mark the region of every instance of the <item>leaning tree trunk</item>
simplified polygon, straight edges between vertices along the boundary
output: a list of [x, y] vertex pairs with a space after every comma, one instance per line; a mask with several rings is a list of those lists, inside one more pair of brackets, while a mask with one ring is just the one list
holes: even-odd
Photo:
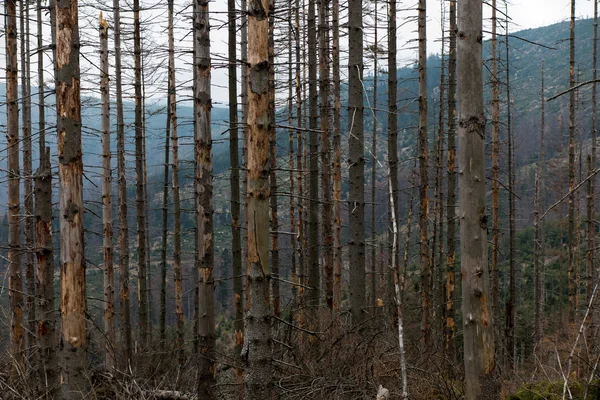
[[101, 98], [102, 181], [102, 204], [103, 238], [104, 284], [104, 321], [105, 343], [105, 366], [110, 371], [115, 365], [115, 352], [113, 347], [115, 343], [114, 312], [114, 283], [113, 260], [112, 201], [112, 184], [110, 138], [110, 108], [109, 85], [108, 40], [108, 22], [100, 15], [100, 68], [101, 80], [100, 84]]
[[118, 207], [119, 235], [118, 239], [119, 251], [119, 294], [121, 318], [120, 333], [122, 348], [122, 358], [120, 364], [120, 370], [129, 370], [132, 358], [132, 340], [130, 314], [129, 269], [129, 242], [128, 223], [126, 167], [125, 158], [125, 130], [122, 93], [121, 48], [120, 7], [119, 0], [113, 0], [113, 13], [115, 60], [115, 83], [117, 130], [117, 162], [118, 184]]
[[269, 199], [270, 195], [269, 186], [269, 125], [273, 123], [269, 117], [269, 92], [271, 88], [268, 82], [269, 69], [268, 50], [269, 15], [273, 10], [269, 8], [269, 0], [250, 0], [248, 15], [248, 66], [249, 70], [248, 95], [248, 126], [249, 130], [248, 145], [248, 262], [247, 270], [248, 298], [246, 320], [246, 339], [244, 352], [247, 362], [245, 378], [245, 398], [249, 400], [259, 400], [271, 398], [273, 369], [271, 358], [272, 345], [271, 322], [272, 315], [269, 292], [270, 277], [269, 256]]
[[36, 291], [38, 302], [37, 306], [38, 318], [36, 331], [40, 356], [38, 364], [38, 378], [40, 393], [46, 393], [49, 398], [56, 397], [59, 383], [58, 378], [58, 362], [56, 354], [56, 320], [54, 306], [55, 299], [54, 288], [54, 256], [52, 234], [52, 175], [50, 157], [50, 148], [46, 146], [45, 95], [44, 86], [43, 41], [42, 33], [43, 29], [41, 0], [37, 0], [38, 91], [39, 163], [39, 167], [35, 175], [35, 185], [34, 189], [35, 203], [35, 224], [36, 254], [37, 268], [36, 272], [37, 284]]
[[459, 115], [459, 165], [461, 169], [459, 180], [460, 239], [463, 302], [462, 306], [464, 318], [463, 334], [464, 338], [465, 394], [467, 400], [500, 399], [499, 385], [495, 375], [495, 355], [493, 335], [493, 318], [490, 313], [490, 293], [487, 246], [487, 219], [485, 203], [485, 155], [484, 150], [485, 120], [483, 94], [482, 65], [482, 2], [478, 0], [464, 0], [458, 3], [457, 86], [459, 97], [458, 107]]
[[82, 158], [81, 117], [79, 62], [79, 48], [78, 7], [77, 0], [56, 2], [56, 100], [60, 189], [59, 194], [60, 216], [60, 241], [61, 333], [59, 341], [62, 352], [61, 379], [61, 398], [70, 399], [77, 399], [88, 392], [90, 384], [88, 375], [86, 317], [85, 262], [84, 245], [83, 169]]
[[420, 262], [421, 284], [421, 333], [424, 344], [428, 344], [430, 336], [430, 314], [431, 302], [429, 289], [431, 278], [431, 268], [429, 254], [428, 232], [429, 208], [428, 190], [429, 186], [428, 177], [428, 128], [427, 117], [428, 113], [427, 90], [427, 65], [426, 18], [426, 0], [419, 0], [418, 31], [419, 53], [418, 59], [419, 83], [419, 132], [418, 136], [419, 146], [420, 199], [419, 223], [420, 229]]
[[365, 253], [364, 220], [364, 126], [363, 109], [364, 105], [362, 80], [363, 72], [363, 33], [362, 0], [349, 0], [348, 7], [349, 47], [348, 72], [349, 80], [348, 84], [349, 164], [349, 191], [348, 195], [350, 215], [349, 219], [350, 231], [349, 254], [350, 276], [350, 311], [356, 323], [362, 322], [365, 317]]
[[340, 18], [339, 14], [340, 8], [339, 0], [332, 0], [332, 49], [333, 99], [333, 208], [333, 291], [334, 295], [333, 304], [334, 311], [339, 312], [341, 308], [342, 290], [342, 227], [341, 204], [341, 91], [340, 68], [340, 45], [339, 22]]
[[6, 130], [8, 155], [8, 221], [9, 225], [8, 240], [9, 283], [10, 315], [11, 328], [10, 333], [10, 355], [12, 359], [11, 380], [16, 381], [19, 373], [23, 371], [25, 346], [24, 339], [23, 314], [23, 288], [21, 266], [20, 210], [20, 179], [19, 144], [18, 91], [17, 36], [16, 0], [6, 0], [5, 5], [6, 76], [6, 86], [7, 124]]
[[194, 111], [196, 120], [195, 131], [195, 153], [196, 159], [195, 182], [197, 240], [196, 245], [196, 271], [198, 282], [199, 312], [196, 318], [198, 322], [198, 362], [199, 368], [198, 391], [198, 397], [209, 400], [215, 398], [215, 325], [213, 268], [214, 260], [213, 234], [212, 163], [211, 112], [211, 66], [210, 45], [209, 4], [207, 0], [195, 0], [194, 5], [194, 44], [195, 54], [194, 65], [195, 73], [194, 96]]
[[329, 0], [321, 0], [319, 4], [319, 83], [320, 105], [320, 124], [321, 136], [320, 140], [321, 166], [322, 210], [322, 236], [324, 281], [325, 287], [325, 300], [328, 310], [333, 310], [333, 256], [332, 249], [333, 241], [331, 219], [331, 195], [330, 156], [330, 108], [329, 99], [330, 95], [329, 68]]
[[141, 348], [147, 347], [148, 331], [148, 310], [147, 287], [146, 228], [146, 217], [144, 203], [144, 142], [142, 100], [141, 51], [140, 10], [139, 0], [134, 0], [133, 5], [134, 43], [134, 74], [135, 104], [135, 119], [134, 123], [135, 131], [135, 144], [136, 194], [136, 207], [138, 254], [138, 310], [139, 344]]
[[21, 65], [22, 121], [23, 155], [24, 197], [24, 244], [23, 251], [25, 258], [26, 294], [26, 302], [27, 328], [26, 335], [26, 345], [28, 356], [38, 357], [33, 351], [35, 347], [36, 317], [35, 296], [34, 259], [33, 193], [32, 166], [32, 141], [31, 106], [30, 62], [29, 25], [29, 2], [20, 1], [20, 8]]
[[456, 123], [456, 33], [456, 1], [451, 0], [449, 17], [450, 21], [448, 72], [448, 116], [447, 163], [447, 204], [446, 208], [447, 230], [446, 280], [445, 288], [446, 292], [446, 317], [444, 341], [444, 346], [449, 364], [453, 365], [456, 358], [455, 337], [455, 310], [454, 306], [455, 286], [456, 238]]

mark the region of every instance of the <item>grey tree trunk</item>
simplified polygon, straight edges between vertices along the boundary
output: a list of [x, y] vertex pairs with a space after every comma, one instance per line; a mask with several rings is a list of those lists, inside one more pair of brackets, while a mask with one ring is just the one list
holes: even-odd
[[13, 361], [11, 371], [11, 381], [15, 382], [24, 365], [24, 354], [25, 348], [23, 318], [23, 287], [21, 265], [20, 209], [20, 186], [19, 127], [17, 41], [17, 13], [15, 0], [6, 0], [5, 5], [5, 38], [6, 60], [6, 86], [7, 124], [6, 128], [8, 157], [8, 219], [9, 227], [8, 238], [9, 286], [10, 312], [10, 355]]
[[197, 354], [199, 367], [198, 390], [198, 397], [209, 400], [215, 398], [215, 325], [213, 268], [214, 262], [213, 229], [212, 145], [211, 128], [211, 72], [209, 6], [208, 0], [195, 0], [194, 5], [194, 44], [195, 54], [194, 65], [195, 73], [194, 96], [194, 110], [196, 121], [194, 138], [196, 156], [195, 183], [197, 240], [196, 245], [196, 270], [197, 268], [199, 312], [196, 318], [198, 322], [198, 334], [199, 354]]
[[371, 172], [371, 226], [370, 237], [371, 241], [370, 258], [370, 290], [371, 294], [370, 301], [370, 307], [376, 311], [377, 300], [376, 289], [376, 252], [377, 248], [376, 225], [376, 191], [377, 169], [377, 100], [378, 70], [378, 57], [379, 53], [378, 36], [378, 4], [376, 0], [374, 2], [374, 44], [372, 48], [373, 56], [373, 101], [371, 105], [373, 117], [372, 126]]
[[81, 131], [81, 106], [80, 97], [78, 5], [77, 0], [55, 2], [56, 12], [56, 99], [60, 188], [59, 193], [60, 217], [60, 242], [61, 334], [59, 338], [59, 346], [62, 351], [61, 380], [61, 399], [79, 399], [89, 391], [90, 384], [87, 372], [88, 367], [87, 352], [85, 272], [83, 187], [82, 178], [83, 173]]
[[500, 399], [500, 389], [495, 372], [495, 355], [493, 335], [493, 318], [490, 313], [490, 291], [487, 246], [487, 218], [485, 206], [485, 158], [484, 147], [485, 125], [482, 73], [482, 2], [477, 0], [465, 0], [458, 3], [457, 62], [457, 77], [459, 124], [459, 167], [461, 172], [459, 176], [460, 236], [462, 283], [462, 307], [464, 318], [463, 334], [464, 338], [465, 396], [467, 400]]
[[45, 95], [44, 84], [43, 43], [42, 33], [43, 29], [41, 0], [37, 0], [37, 7], [38, 89], [38, 102], [39, 152], [40, 156], [39, 167], [35, 175], [35, 185], [34, 189], [35, 203], [35, 223], [36, 255], [37, 267], [36, 271], [37, 285], [36, 289], [37, 301], [37, 340], [40, 356], [37, 364], [39, 384], [39, 392], [50, 398], [56, 397], [59, 385], [58, 376], [58, 362], [56, 354], [56, 319], [54, 307], [55, 296], [54, 291], [54, 256], [52, 236], [52, 178], [50, 158], [50, 148], [46, 146]]
[[120, 370], [129, 370], [132, 358], [132, 340], [130, 314], [129, 269], [129, 242], [128, 223], [126, 167], [125, 162], [125, 130], [122, 94], [121, 45], [120, 6], [119, 0], [113, 0], [114, 49], [115, 53], [115, 85], [117, 129], [117, 162], [118, 184], [118, 207], [119, 235], [118, 239], [119, 253], [119, 296], [121, 317], [120, 332], [122, 347], [122, 356], [120, 364]]
[[349, 251], [350, 279], [350, 310], [356, 324], [362, 322], [365, 317], [365, 257], [364, 214], [365, 199], [364, 186], [364, 106], [362, 81], [363, 71], [363, 35], [362, 0], [349, 0], [348, 7], [349, 48], [348, 69], [348, 99], [349, 163], [349, 191], [348, 195], [350, 216], [349, 217], [350, 232]]
[[108, 22], [100, 15], [99, 31], [100, 35], [100, 81], [101, 103], [101, 126], [102, 158], [102, 204], [103, 238], [104, 286], [104, 321], [105, 343], [105, 366], [109, 371], [115, 367], [115, 352], [113, 347], [116, 343], [114, 320], [114, 274], [113, 265], [112, 192], [111, 155], [110, 144], [110, 104], [109, 81], [108, 42]]
[[[569, 263], [568, 278], [569, 312], [569, 323], [574, 325], [575, 319], [575, 254], [576, 250], [575, 223], [575, 194], [573, 190], [575, 185], [575, 91], [571, 90], [569, 94], [569, 196], [568, 200], [569, 212], [568, 232], [569, 244]], [[573, 88], [575, 84], [575, 0], [571, 0], [570, 40], [570, 62], [569, 87]]]
[[272, 398], [272, 387], [273, 367], [271, 362], [272, 352], [271, 322], [272, 314], [269, 292], [270, 278], [269, 255], [269, 170], [270, 166], [269, 155], [269, 126], [274, 121], [270, 121], [269, 110], [270, 86], [268, 82], [269, 68], [268, 53], [269, 15], [273, 10], [269, 8], [269, 0], [250, 0], [248, 12], [248, 65], [249, 71], [248, 94], [248, 214], [248, 265], [247, 270], [248, 298], [246, 320], [246, 337], [244, 353], [247, 362], [245, 378], [245, 398], [249, 400], [260, 400]]

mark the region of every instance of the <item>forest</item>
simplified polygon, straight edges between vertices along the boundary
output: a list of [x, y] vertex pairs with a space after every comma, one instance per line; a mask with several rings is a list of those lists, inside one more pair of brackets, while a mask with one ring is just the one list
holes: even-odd
[[4, 0], [0, 53], [0, 275], [0, 399], [327, 400], [549, 400], [600, 399], [600, 243], [595, 189], [600, 169], [597, 157], [598, 1], [551, 0], [540, 14], [552, 14], [554, 23], [522, 26], [524, 6], [503, 0], [165, 0]]

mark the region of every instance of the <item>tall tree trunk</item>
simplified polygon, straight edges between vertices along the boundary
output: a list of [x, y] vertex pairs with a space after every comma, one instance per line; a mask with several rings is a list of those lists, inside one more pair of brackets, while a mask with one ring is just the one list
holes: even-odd
[[456, 90], [457, 82], [456, 77], [457, 67], [456, 63], [457, 59], [456, 53], [457, 49], [456, 1], [451, 0], [449, 14], [450, 23], [448, 70], [448, 135], [447, 174], [448, 178], [447, 187], [447, 237], [446, 274], [446, 282], [445, 286], [446, 294], [446, 317], [444, 345], [447, 357], [451, 365], [456, 358], [454, 309], [456, 246], [456, 123]]
[[[240, 354], [243, 346], [243, 328], [242, 282], [241, 278], [242, 270], [241, 232], [240, 227], [240, 178], [238, 122], [237, 77], [237, 58], [236, 5], [235, 0], [228, 0], [228, 52], [229, 62], [228, 66], [229, 86], [229, 105], [230, 141], [229, 145], [230, 155], [231, 214], [232, 244], [232, 264], [234, 295], [234, 322], [236, 354]], [[238, 388], [237, 393], [238, 397], [244, 393]], [[242, 373], [241, 369], [236, 368], [237, 376]]]
[[545, 128], [545, 122], [544, 69], [544, 64], [542, 61], [541, 92], [541, 116], [540, 139], [540, 158], [536, 166], [536, 180], [534, 206], [534, 339], [536, 343], [539, 343], [543, 337], [543, 331], [542, 318], [543, 310], [542, 283], [543, 281], [542, 276], [543, 266], [545, 262], [541, 251], [543, 239], [540, 234], [540, 222], [539, 217], [540, 209], [540, 199], [543, 195], [540, 194], [540, 189], [543, 190], [542, 172], [543, 166], [543, 148]]
[[38, 300], [37, 310], [38, 314], [38, 319], [36, 331], [40, 356], [38, 364], [38, 374], [40, 393], [46, 393], [48, 398], [56, 397], [58, 386], [58, 362], [56, 354], [56, 321], [54, 305], [55, 300], [54, 287], [54, 256], [52, 236], [52, 178], [50, 156], [50, 148], [46, 146], [45, 96], [44, 85], [43, 40], [42, 34], [43, 29], [41, 0], [37, 0], [37, 14], [38, 108], [39, 152], [40, 156], [39, 167], [35, 175], [35, 231], [37, 271], [36, 269], [37, 285], [36, 292]]
[[248, 152], [248, 254], [247, 281], [249, 290], [246, 319], [246, 340], [244, 352], [247, 362], [245, 378], [245, 398], [259, 400], [271, 398], [273, 367], [271, 363], [272, 340], [271, 325], [272, 315], [269, 292], [270, 279], [269, 256], [269, 170], [270, 166], [269, 155], [269, 125], [274, 122], [270, 120], [269, 109], [269, 100], [271, 87], [268, 83], [269, 67], [268, 54], [269, 16], [273, 10], [269, 6], [269, 0], [250, 0], [248, 16], [248, 65], [250, 73], [248, 85], [248, 125], [249, 129]]
[[507, 110], [507, 116], [508, 180], [509, 220], [509, 288], [508, 299], [506, 305], [506, 325], [505, 329], [506, 341], [506, 365], [507, 371], [511, 371], [516, 362], [516, 350], [515, 331], [517, 299], [516, 287], [517, 277], [515, 254], [515, 208], [514, 185], [514, 155], [512, 127], [511, 100], [510, 89], [510, 61], [509, 54], [508, 17], [506, 17], [506, 25], [505, 50]]
[[135, 161], [136, 177], [136, 208], [138, 252], [138, 306], [139, 344], [141, 348], [147, 347], [148, 331], [148, 308], [147, 289], [146, 228], [145, 200], [144, 179], [144, 134], [143, 129], [141, 59], [140, 5], [138, 0], [134, 0], [133, 5], [134, 43], [134, 77], [135, 99], [135, 151], [136, 157]]
[[215, 358], [215, 325], [213, 268], [214, 262], [213, 231], [212, 143], [211, 130], [211, 67], [210, 44], [209, 5], [208, 0], [196, 0], [194, 4], [194, 41], [195, 55], [194, 66], [196, 73], [195, 79], [194, 108], [196, 120], [195, 132], [196, 172], [195, 182], [196, 188], [196, 212], [197, 242], [196, 263], [199, 292], [199, 313], [196, 317], [198, 321], [199, 362], [200, 374], [198, 381], [198, 397], [204, 399], [212, 399], [216, 396], [214, 392], [216, 367]]
[[458, 3], [458, 15], [457, 72], [459, 127], [459, 163], [461, 170], [459, 177], [460, 234], [462, 283], [464, 325], [463, 330], [464, 339], [465, 393], [467, 400], [500, 399], [500, 390], [495, 373], [495, 356], [493, 334], [493, 319], [490, 315], [490, 296], [487, 244], [487, 219], [485, 207], [485, 164], [484, 141], [485, 125], [482, 72], [482, 2], [475, 0], [465, 0]]
[[342, 290], [342, 226], [341, 203], [341, 95], [340, 62], [340, 40], [339, 27], [340, 15], [339, 17], [340, 7], [339, 0], [332, 0], [332, 45], [333, 93], [333, 206], [333, 292], [334, 296], [333, 301], [333, 308], [335, 312], [339, 312], [341, 308]]
[[348, 7], [349, 48], [348, 73], [349, 78], [348, 82], [349, 146], [349, 191], [348, 195], [350, 212], [349, 221], [350, 229], [349, 254], [350, 276], [350, 311], [356, 323], [362, 322], [365, 317], [365, 250], [364, 227], [364, 174], [364, 106], [362, 81], [363, 73], [363, 17], [361, 0], [349, 0]]
[[[163, 351], [166, 345], [166, 318], [167, 308], [166, 303], [167, 271], [168, 235], [169, 189], [169, 171], [171, 144], [171, 120], [170, 116], [171, 104], [170, 93], [174, 88], [169, 80], [167, 92], [167, 113], [165, 135], [164, 169], [163, 182], [162, 217], [161, 259], [160, 297], [159, 334], [160, 346]], [[168, 17], [169, 45], [171, 44], [172, 32], [173, 1], [168, 2]], [[169, 47], [169, 68], [171, 65], [171, 47]], [[168, 72], [170, 79], [170, 68]]]
[[10, 315], [11, 328], [10, 333], [10, 354], [13, 361], [11, 372], [11, 380], [16, 381], [19, 373], [24, 370], [24, 353], [25, 348], [23, 318], [23, 289], [21, 265], [20, 210], [20, 180], [19, 143], [18, 88], [17, 37], [16, 0], [6, 0], [5, 5], [5, 38], [6, 60], [6, 86], [7, 124], [6, 133], [7, 137], [8, 159], [8, 221], [9, 225], [8, 240], [9, 283]]
[[[569, 94], [569, 197], [568, 201], [569, 207], [569, 223], [568, 227], [569, 249], [568, 291], [569, 295], [569, 323], [574, 325], [575, 319], [575, 254], [576, 250], [575, 223], [575, 194], [573, 190], [575, 185], [575, 91], [571, 90]], [[571, 0], [570, 40], [570, 62], [569, 87], [573, 89], [575, 82], [575, 0]]]
[[378, 5], [377, 0], [374, 0], [374, 43], [372, 48], [373, 56], [373, 91], [372, 114], [373, 118], [372, 123], [372, 138], [371, 161], [371, 228], [370, 236], [371, 240], [370, 259], [370, 293], [371, 291], [370, 305], [374, 311], [377, 304], [376, 287], [376, 258], [377, 242], [375, 221], [376, 207], [376, 194], [377, 152], [377, 96], [378, 74], [378, 57], [379, 53], [378, 36]]
[[175, 67], [174, 35], [173, 28], [173, 16], [174, 0], [169, 0], [168, 6], [169, 10], [169, 80], [169, 118], [171, 127], [172, 149], [172, 174], [173, 220], [173, 271], [175, 287], [176, 340], [175, 338], [175, 346], [179, 367], [182, 368], [185, 362], [184, 351], [184, 322], [183, 299], [182, 271], [181, 258], [181, 208], [179, 178], [179, 149], [177, 111], [176, 72]]
[[[288, 129], [288, 164], [290, 185], [289, 194], [290, 192], [289, 203], [290, 223], [289, 227], [292, 234], [296, 229], [295, 204], [297, 200], [295, 192], [295, 179], [294, 162], [295, 158], [294, 143], [294, 129], [292, 129], [294, 121], [294, 109], [293, 104], [294, 100], [293, 61], [294, 48], [292, 46], [293, 39], [295, 36], [295, 29], [292, 24], [293, 18], [293, 11], [292, 0], [288, 0], [287, 4], [288, 8], [288, 19], [289, 23], [288, 28], [287, 46], [288, 56], [288, 99], [287, 106], [289, 131]], [[293, 234], [290, 240], [291, 244], [290, 259], [290, 271], [292, 284], [292, 308], [289, 318], [290, 323], [294, 323], [298, 289], [296, 256], [297, 248], [297, 237]]]
[[[498, 262], [499, 254], [499, 182], [500, 166], [499, 164], [500, 144], [499, 138], [500, 116], [499, 83], [498, 74], [497, 43], [497, 13], [496, 0], [492, 0], [492, 35], [491, 44], [492, 52], [491, 59], [492, 65], [491, 69], [492, 91], [492, 151], [491, 155], [492, 161], [492, 244], [491, 264], [492, 286], [491, 300], [493, 317], [496, 321], [500, 321], [500, 293], [499, 266]], [[499, 323], [494, 332], [494, 336], [497, 343], [500, 343]]]
[[419, 53], [418, 60], [419, 82], [419, 162], [420, 184], [420, 210], [419, 214], [420, 238], [420, 262], [421, 284], [421, 332], [423, 343], [428, 344], [430, 336], [430, 314], [431, 302], [429, 289], [431, 278], [431, 267], [429, 255], [429, 239], [428, 234], [429, 204], [428, 191], [429, 187], [428, 176], [428, 126], [427, 117], [428, 113], [427, 88], [427, 50], [426, 27], [426, 0], [419, 0], [418, 15], [418, 31]]
[[88, 367], [87, 354], [85, 270], [83, 189], [82, 178], [83, 173], [81, 131], [81, 115], [79, 65], [79, 48], [78, 7], [77, 0], [56, 2], [56, 98], [60, 192], [59, 196], [60, 212], [60, 232], [61, 326], [60, 347], [62, 351], [61, 380], [61, 398], [70, 399], [81, 398], [82, 394], [87, 394], [90, 384], [86, 371]]
[[114, 323], [114, 278], [113, 263], [112, 196], [112, 183], [110, 137], [110, 105], [109, 82], [108, 43], [108, 22], [100, 15], [99, 29], [100, 35], [100, 81], [101, 103], [102, 179], [102, 204], [103, 238], [104, 286], [104, 317], [105, 345], [105, 366], [110, 371], [115, 365], [115, 352], [113, 347], [116, 339]]
[[305, 273], [305, 265], [306, 247], [304, 244], [306, 237], [304, 219], [305, 219], [304, 210], [305, 199], [304, 196], [304, 169], [305, 165], [303, 162], [304, 149], [303, 145], [304, 141], [303, 133], [304, 121], [304, 95], [302, 86], [301, 65], [301, 52], [300, 9], [300, 0], [296, 0], [295, 11], [295, 25], [296, 45], [295, 49], [296, 63], [296, 70], [295, 85], [297, 101], [297, 125], [299, 129], [297, 131], [297, 159], [296, 159], [298, 174], [298, 243], [298, 280], [299, 286], [297, 303], [299, 307], [299, 311], [298, 321], [300, 326], [303, 326], [304, 314], [304, 285], [306, 284]]
[[[270, 136], [270, 140], [269, 144], [271, 165], [269, 178], [271, 195], [270, 199], [271, 213], [271, 262], [272, 274], [276, 278], [272, 280], [273, 312], [276, 317], [280, 317], [281, 312], [280, 307], [281, 301], [279, 280], [280, 276], [279, 267], [279, 238], [278, 231], [279, 227], [278, 216], [277, 176], [277, 143], [275, 121], [275, 80], [274, 57], [274, 14], [270, 11], [269, 18], [269, 83], [272, 87], [269, 93], [269, 108], [270, 120], [274, 122], [269, 126]], [[274, 0], [269, 0], [269, 7], [273, 8], [274, 4]]]
[[310, 204], [309, 211], [309, 272], [308, 285], [310, 289], [308, 301], [310, 315], [309, 324], [316, 324], [317, 310], [319, 306], [320, 290], [319, 239], [319, 226], [318, 221], [319, 197], [318, 154], [319, 148], [318, 125], [318, 103], [317, 80], [317, 45], [315, 0], [308, 0], [308, 49], [309, 99], [309, 144], [310, 148], [309, 167], [309, 200]]
[[[595, 189], [596, 179], [590, 179], [588, 215], [588, 222], [587, 226], [588, 232], [588, 248], [586, 253], [587, 267], [587, 285], [586, 289], [587, 303], [589, 303], [592, 293], [596, 260], [595, 247], [595, 222], [596, 216]], [[597, 85], [595, 81], [597, 80], [597, 24], [598, 2], [594, 0], [594, 22], [593, 45], [592, 78], [594, 82], [592, 86], [591, 111], [592, 119], [592, 137], [591, 160], [592, 169], [596, 167], [597, 147]]]
[[319, 83], [320, 105], [320, 124], [321, 136], [320, 140], [321, 166], [322, 210], [322, 233], [323, 263], [325, 290], [325, 302], [329, 310], [333, 310], [333, 240], [331, 218], [331, 183], [330, 166], [331, 162], [330, 155], [330, 106], [329, 99], [330, 95], [329, 40], [329, 0], [320, 0], [319, 5]]
[[27, 329], [26, 334], [26, 348], [29, 356], [35, 356], [34, 349], [35, 343], [36, 321], [35, 292], [34, 259], [33, 193], [32, 164], [31, 104], [30, 63], [29, 24], [29, 2], [20, 1], [21, 67], [22, 119], [24, 193], [24, 246], [23, 250], [25, 258], [26, 290], [27, 295], [26, 300]]
[[120, 370], [128, 370], [132, 360], [132, 342], [130, 314], [129, 269], [129, 242], [128, 223], [126, 167], [125, 158], [125, 130], [122, 94], [121, 45], [120, 8], [119, 0], [113, 0], [113, 14], [115, 58], [115, 83], [117, 130], [117, 161], [118, 185], [119, 235], [118, 239], [119, 251], [119, 295], [121, 315], [120, 334], [122, 345], [122, 358], [120, 365]]
[[[390, 230], [391, 264], [399, 266], [399, 252], [393, 250], [395, 245], [398, 250], [398, 244], [393, 242], [398, 241], [393, 225], [393, 218], [397, 219], [399, 206], [398, 179], [398, 144], [397, 91], [397, 7], [396, 0], [390, 0], [388, 12], [388, 117], [388, 165], [390, 176], [390, 226], [392, 229]], [[391, 291], [388, 295], [392, 298], [399, 295], [394, 291], [393, 295]], [[384, 279], [392, 281], [387, 273]], [[392, 306], [391, 301], [389, 306]]]
[[144, 61], [144, 50], [142, 45], [142, 56], [141, 60], [142, 66], [141, 71], [142, 93], [142, 130], [143, 134], [142, 147], [142, 153], [143, 157], [142, 161], [143, 169], [143, 184], [144, 218], [145, 222], [144, 227], [144, 231], [146, 254], [146, 272], [147, 270], [146, 281], [147, 285], [146, 288], [147, 292], [146, 296], [148, 313], [147, 317], [148, 325], [148, 335], [147, 342], [152, 344], [153, 311], [152, 280], [150, 234], [149, 219], [149, 208], [147, 162], [146, 139], [147, 134], [146, 125], [146, 93]]

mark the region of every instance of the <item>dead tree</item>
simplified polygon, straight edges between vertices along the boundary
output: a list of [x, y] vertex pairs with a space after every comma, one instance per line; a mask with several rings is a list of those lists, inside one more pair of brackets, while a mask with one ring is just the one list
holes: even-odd
[[78, 4], [76, 0], [55, 2], [56, 20], [56, 77], [55, 75], [60, 189], [59, 194], [60, 216], [60, 240], [61, 333], [59, 341], [62, 352], [61, 375], [61, 398], [75, 399], [87, 394], [90, 384], [86, 371], [88, 367], [87, 354], [85, 270], [83, 188], [82, 177], [83, 173], [81, 131], [81, 106], [80, 97]]
[[334, 311], [339, 312], [341, 307], [342, 289], [341, 279], [342, 271], [342, 237], [341, 202], [341, 120], [341, 90], [340, 67], [340, 38], [339, 27], [340, 15], [339, 17], [340, 7], [339, 0], [332, 0], [332, 45], [331, 52], [332, 60], [333, 92], [333, 275], [333, 292], [334, 296], [333, 301], [333, 307]]
[[493, 319], [490, 315], [490, 296], [487, 244], [487, 217], [485, 207], [485, 155], [484, 151], [485, 121], [483, 97], [482, 64], [482, 2], [475, 0], [465, 0], [458, 3], [457, 79], [459, 124], [459, 194], [461, 263], [464, 325], [463, 330], [464, 339], [465, 393], [467, 400], [498, 399], [500, 390], [495, 374], [495, 355], [493, 335]]

